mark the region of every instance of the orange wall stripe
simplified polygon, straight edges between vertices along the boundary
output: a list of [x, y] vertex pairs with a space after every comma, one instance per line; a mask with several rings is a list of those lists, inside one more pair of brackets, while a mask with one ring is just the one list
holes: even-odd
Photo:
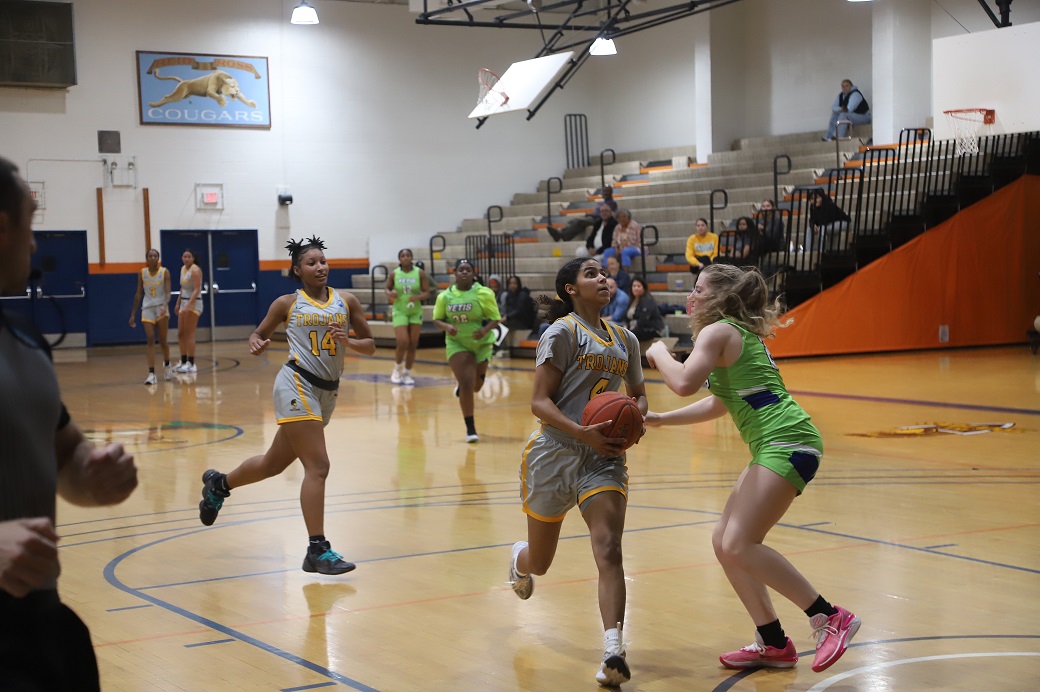
[[90, 263], [88, 267], [89, 274], [134, 274], [147, 265], [143, 262], [115, 263], [109, 262], [104, 264], [96, 263]]

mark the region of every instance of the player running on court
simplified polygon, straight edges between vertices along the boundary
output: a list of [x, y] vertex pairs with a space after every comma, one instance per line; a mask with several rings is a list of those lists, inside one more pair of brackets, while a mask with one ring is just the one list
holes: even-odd
[[278, 324], [285, 324], [289, 347], [289, 359], [276, 376], [273, 393], [278, 430], [268, 452], [247, 459], [226, 475], [210, 468], [203, 476], [202, 500], [199, 505], [200, 519], [205, 526], [212, 525], [231, 490], [280, 474], [298, 457], [305, 470], [299, 498], [309, 538], [309, 543], [302, 570], [334, 575], [351, 571], [356, 567], [331, 548], [324, 531], [325, 481], [331, 467], [323, 433], [336, 405], [340, 377], [343, 370], [344, 346], [364, 355], [372, 355], [376, 347], [359, 301], [350, 293], [343, 297], [327, 285], [328, 269], [322, 240], [313, 237], [301, 242], [290, 241], [287, 246], [292, 258], [292, 275], [304, 285], [294, 293], [279, 297], [272, 304], [267, 315], [248, 340], [252, 355], [261, 355], [270, 343], [270, 337]]
[[476, 443], [478, 439], [474, 419], [474, 396], [483, 386], [493, 351], [495, 336], [493, 330], [501, 319], [494, 291], [475, 281], [475, 270], [469, 259], [458, 259], [455, 264], [455, 283], [437, 296], [433, 317], [434, 324], [445, 333], [446, 357], [457, 382], [455, 392], [458, 397], [467, 432], [466, 443]]
[[131, 329], [136, 327], [136, 314], [139, 304], [142, 308], [141, 320], [147, 339], [147, 358], [149, 373], [145, 381], [146, 385], [156, 384], [155, 367], [155, 343], [157, 335], [164, 359], [164, 380], [171, 379], [170, 352], [167, 337], [169, 322], [169, 300], [171, 296], [171, 281], [169, 271], [159, 265], [160, 253], [155, 249], [150, 249], [146, 254], [147, 266], [138, 273], [138, 282], [129, 322]]
[[601, 432], [611, 421], [583, 427], [580, 423], [585, 406], [596, 393], [619, 391], [623, 383], [643, 414], [647, 409], [638, 340], [628, 329], [600, 319], [600, 311], [610, 300], [606, 273], [596, 259], [577, 258], [563, 265], [554, 282], [559, 300], [552, 301], [549, 311], [550, 326], [539, 339], [531, 408], [542, 427], [531, 436], [524, 451], [520, 468], [522, 509], [527, 515], [527, 540], [514, 543], [508, 579], [520, 599], [530, 598], [534, 587], [534, 575], [545, 575], [553, 561], [566, 512], [577, 505], [590, 531], [592, 548], [599, 574], [599, 608], [604, 630], [604, 654], [595, 679], [602, 684], [616, 686], [631, 679], [622, 632], [627, 599], [621, 546], [627, 505], [628, 476], [623, 448], [624, 438], [606, 438]]
[[392, 321], [396, 341], [395, 364], [391, 377], [391, 383], [412, 386], [415, 382], [411, 373], [422, 328], [423, 309], [422, 302], [429, 297], [429, 281], [425, 272], [413, 264], [413, 252], [409, 249], [401, 249], [398, 256], [399, 265], [388, 278], [384, 291], [392, 304]]
[[744, 270], [734, 266], [713, 264], [703, 269], [688, 300], [696, 347], [685, 363], [678, 363], [660, 341], [650, 346], [646, 354], [651, 365], [659, 370], [667, 386], [679, 396], [693, 396], [707, 379], [711, 395], [676, 411], [647, 414], [646, 425], [685, 425], [711, 420], [730, 413], [753, 458], [736, 482], [712, 537], [714, 551], [730, 582], [756, 626], [755, 642], [745, 648], [721, 655], [723, 666], [735, 669], [757, 667], [791, 668], [798, 660], [797, 649], [781, 627], [766, 586], [783, 595], [806, 613], [818, 644], [812, 669], [821, 672], [839, 659], [860, 627], [860, 619], [852, 612], [829, 603], [788, 560], [762, 542], [815, 475], [823, 453], [823, 441], [808, 415], [791, 397], [762, 339], [777, 327], [779, 305], [769, 303], [767, 285], [758, 270]]

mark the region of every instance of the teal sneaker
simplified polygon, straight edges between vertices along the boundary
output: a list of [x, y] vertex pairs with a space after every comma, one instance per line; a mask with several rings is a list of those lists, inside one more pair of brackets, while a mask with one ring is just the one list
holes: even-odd
[[225, 499], [229, 496], [229, 492], [220, 489], [216, 486], [217, 480], [225, 475], [213, 469], [209, 469], [203, 474], [202, 479], [204, 486], [202, 490], [202, 500], [199, 504], [199, 517], [202, 524], [210, 527], [215, 521]]
[[356, 564], [343, 560], [341, 555], [331, 549], [330, 545], [326, 542], [324, 553], [316, 553], [308, 552], [304, 559], [302, 567], [303, 571], [310, 573], [317, 573], [327, 575], [340, 575], [356, 569]]

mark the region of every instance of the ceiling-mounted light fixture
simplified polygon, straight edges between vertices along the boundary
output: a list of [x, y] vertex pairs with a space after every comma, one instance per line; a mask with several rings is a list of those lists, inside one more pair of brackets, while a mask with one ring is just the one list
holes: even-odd
[[302, 0], [299, 5], [294, 8], [291, 17], [291, 24], [300, 25], [309, 25], [318, 24], [319, 22], [315, 9], [306, 2], [306, 0]]
[[617, 49], [612, 39], [600, 37], [595, 40], [590, 47], [589, 51], [590, 55], [596, 56], [611, 55], [617, 54]]

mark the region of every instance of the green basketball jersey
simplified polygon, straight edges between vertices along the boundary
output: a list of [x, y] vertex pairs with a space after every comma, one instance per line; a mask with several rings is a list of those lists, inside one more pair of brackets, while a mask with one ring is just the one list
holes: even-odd
[[416, 295], [421, 292], [421, 285], [420, 274], [421, 270], [414, 265], [411, 271], [405, 272], [401, 267], [397, 267], [394, 271], [394, 290], [397, 292], [398, 296], [393, 305], [394, 311], [404, 311], [408, 309], [408, 303], [414, 303]]
[[756, 442], [780, 437], [795, 428], [815, 430], [807, 413], [793, 399], [787, 391], [776, 364], [759, 336], [730, 320], [720, 320], [737, 328], [742, 336], [742, 350], [736, 361], [730, 367], [715, 367], [708, 377], [709, 392], [721, 400], [732, 417], [744, 441], [753, 447]]
[[[494, 291], [475, 281], [469, 290], [461, 291], [453, 285], [438, 295], [433, 314], [434, 319], [450, 323], [458, 329], [456, 337], [446, 336], [446, 339], [454, 339], [468, 344], [473, 342], [472, 334], [481, 327], [484, 320], [497, 320], [501, 319]], [[489, 332], [481, 343], [493, 343], [495, 339], [495, 332]]]

